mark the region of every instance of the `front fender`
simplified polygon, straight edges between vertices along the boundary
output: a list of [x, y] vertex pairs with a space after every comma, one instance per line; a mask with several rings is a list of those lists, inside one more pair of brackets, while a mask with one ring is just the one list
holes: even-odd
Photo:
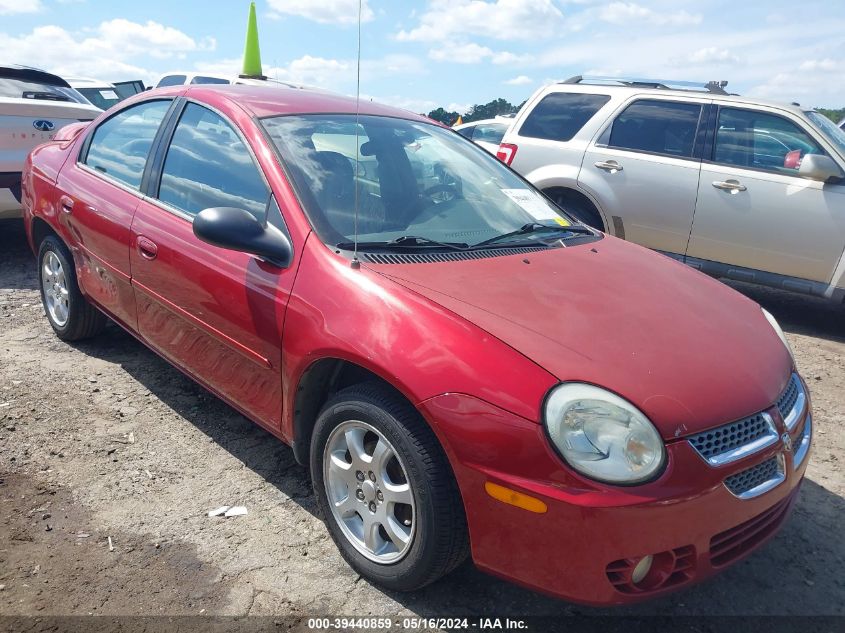
[[283, 435], [292, 439], [296, 389], [302, 376], [313, 363], [325, 358], [346, 360], [361, 366], [384, 379], [415, 405], [434, 396], [452, 392], [470, 394], [524, 418], [538, 421], [541, 404], [548, 389], [557, 382], [551, 374], [489, 333], [417, 293], [394, 282], [366, 267], [352, 268], [348, 260], [332, 252], [317, 239], [307, 241], [287, 310], [283, 342], [284, 369], [282, 381], [286, 407], [282, 427]]

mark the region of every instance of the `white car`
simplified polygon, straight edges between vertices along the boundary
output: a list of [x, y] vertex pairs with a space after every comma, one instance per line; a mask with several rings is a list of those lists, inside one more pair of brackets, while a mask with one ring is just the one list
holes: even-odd
[[513, 121], [513, 117], [498, 116], [495, 118], [470, 122], [455, 126], [452, 128], [463, 136], [471, 140], [492, 154], [496, 155], [501, 141], [504, 135]]
[[670, 82], [663, 80], [577, 76], [540, 89], [526, 102], [500, 143], [498, 156], [545, 194], [586, 224], [661, 252], [713, 276], [760, 284], [839, 301], [845, 301], [845, 132], [820, 112], [794, 104], [783, 104], [727, 93], [726, 82]]
[[192, 71], [175, 71], [162, 75], [155, 84], [155, 88], [170, 86], [197, 84], [234, 84], [257, 85], [276, 85], [280, 87], [299, 89], [315, 89], [301, 85], [268, 78], [264, 79], [249, 77], [222, 75]]
[[71, 123], [94, 120], [102, 111], [92, 105], [79, 93], [60, 77], [37, 69], [15, 65], [0, 65], [0, 219], [21, 217], [21, 172], [26, 156], [37, 145], [50, 140], [60, 128]]
[[71, 86], [81, 94], [93, 105], [105, 111], [122, 100], [114, 84], [105, 81], [89, 78], [71, 77], [66, 79]]

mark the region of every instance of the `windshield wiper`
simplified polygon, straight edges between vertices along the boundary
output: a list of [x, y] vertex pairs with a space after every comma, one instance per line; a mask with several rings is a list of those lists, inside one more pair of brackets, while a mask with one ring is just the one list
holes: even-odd
[[[579, 225], [572, 225], [568, 226], [558, 225], [549, 225], [536, 222], [531, 222], [524, 225], [517, 230], [496, 236], [478, 243], [472, 246], [473, 249], [499, 243], [508, 241], [512, 238], [530, 234], [551, 232], [552, 233], [573, 233], [589, 235], [594, 232], [585, 226]], [[525, 240], [519, 240], [520, 243]]]
[[[383, 241], [372, 241], [358, 242], [357, 246], [364, 249], [401, 248], [445, 248], [453, 250], [464, 250], [469, 248], [468, 243], [458, 242], [442, 242], [423, 237], [410, 235], [404, 235], [391, 240]], [[335, 247], [345, 250], [352, 250], [356, 247], [354, 242], [340, 242]]]

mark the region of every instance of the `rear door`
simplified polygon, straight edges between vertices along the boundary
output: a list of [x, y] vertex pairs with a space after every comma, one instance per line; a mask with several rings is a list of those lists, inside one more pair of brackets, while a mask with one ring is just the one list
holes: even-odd
[[132, 246], [130, 253], [134, 286], [138, 304], [138, 329], [146, 341], [164, 356], [221, 395], [258, 422], [278, 427], [281, 419], [281, 343], [283, 318], [294, 277], [294, 269], [281, 269], [251, 255], [219, 248], [200, 241], [192, 232], [193, 218], [203, 209], [213, 207], [240, 207], [285, 231], [281, 213], [247, 142], [232, 124], [217, 113], [197, 103], [187, 101], [157, 153], [147, 198], [139, 204], [132, 223]]
[[136, 104], [122, 110], [100, 123], [86, 137], [76, 162], [67, 164], [58, 175], [57, 187], [62, 194], [59, 201], [60, 221], [67, 225], [75, 238], [75, 258], [79, 283], [83, 290], [115, 319], [134, 330], [136, 326], [135, 300], [130, 281], [130, 227], [134, 213], [141, 199], [141, 187], [153, 143], [172, 104], [172, 99], [157, 99]]
[[588, 147], [578, 177], [578, 184], [600, 202], [606, 215], [613, 223], [617, 236], [654, 249], [683, 256], [685, 252], [692, 224], [700, 171], [700, 146], [703, 142], [705, 104], [698, 100], [637, 98], [625, 107]]
[[[814, 181], [800, 177], [798, 171], [801, 158], [808, 154], [828, 154], [819, 142], [794, 118], [788, 114], [722, 105], [719, 109], [712, 146], [703, 164], [694, 224], [687, 253], [689, 257], [823, 283], [830, 281], [845, 242], [845, 184]], [[741, 271], [731, 276], [745, 278]]]

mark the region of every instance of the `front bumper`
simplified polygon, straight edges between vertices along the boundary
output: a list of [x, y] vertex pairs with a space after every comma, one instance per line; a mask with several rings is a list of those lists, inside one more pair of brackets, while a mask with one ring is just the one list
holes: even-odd
[[[533, 589], [571, 601], [596, 605], [624, 604], [661, 595], [706, 578], [750, 554], [776, 533], [792, 509], [808, 461], [811, 433], [809, 400], [805, 404], [789, 438], [720, 468], [708, 465], [685, 438], [667, 443], [667, 469], [656, 481], [633, 487], [605, 486], [582, 478], [564, 466], [548, 444], [541, 426], [469, 396], [449, 394], [427, 400], [421, 406], [447, 451], [463, 497], [469, 527], [473, 560], [483, 570]], [[758, 496], [742, 500], [730, 492], [724, 481], [729, 476], [744, 472], [775, 457], [782, 466], [784, 479]], [[484, 491], [488, 481], [539, 499], [548, 506], [545, 513], [531, 512], [496, 500]], [[638, 583], [632, 581], [633, 568], [642, 557], [653, 555], [652, 570]], [[786, 430], [775, 406], [770, 410], [781, 434]], [[798, 444], [806, 426], [808, 441]]]

